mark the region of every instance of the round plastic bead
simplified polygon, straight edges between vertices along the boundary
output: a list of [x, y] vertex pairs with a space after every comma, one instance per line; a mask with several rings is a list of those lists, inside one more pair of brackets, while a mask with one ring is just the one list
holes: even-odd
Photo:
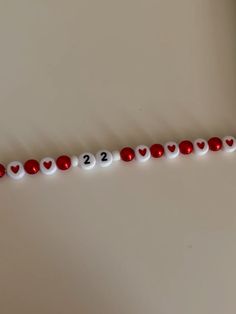
[[186, 155], [191, 154], [193, 151], [194, 147], [191, 141], [185, 140], [183, 141], [179, 144], [179, 147], [181, 154]]
[[8, 176], [10, 176], [12, 178], [17, 180], [23, 178], [24, 174], [25, 176], [25, 171], [23, 166], [21, 162], [17, 161], [14, 161], [10, 163], [7, 166], [7, 172]]
[[164, 147], [160, 144], [154, 144], [150, 147], [150, 151], [153, 158], [159, 158], [163, 156], [164, 154]]
[[230, 136], [227, 136], [222, 139], [223, 144], [223, 148], [225, 152], [234, 152], [236, 149], [236, 139], [234, 137]]
[[55, 160], [53, 158], [49, 157], [47, 157], [43, 158], [40, 162], [40, 169], [43, 174], [50, 175], [54, 174], [57, 170], [57, 166]]
[[71, 160], [72, 167], [78, 167], [79, 163], [79, 160], [77, 156], [73, 156], [72, 155]]
[[79, 164], [81, 168], [85, 170], [89, 170], [95, 167], [96, 163], [96, 160], [94, 155], [90, 153], [84, 153], [79, 156]]
[[115, 161], [119, 161], [121, 159], [120, 152], [118, 151], [113, 151], [112, 154], [114, 162]]
[[57, 166], [60, 170], [64, 171], [69, 169], [71, 166], [71, 158], [68, 156], [65, 155], [58, 157], [56, 161]]
[[129, 147], [127, 147], [123, 148], [120, 152], [120, 156], [123, 161], [128, 162], [132, 161], [135, 157], [135, 153], [133, 149]]
[[193, 146], [194, 144], [194, 151], [196, 155], [201, 156], [202, 156], [208, 153], [209, 149], [209, 146], [207, 141], [203, 139], [199, 138], [195, 140]]
[[167, 142], [164, 147], [165, 151], [165, 154], [168, 159], [173, 159], [177, 157], [178, 157], [178, 156], [180, 152], [178, 144], [174, 142]]
[[112, 153], [107, 150], [101, 150], [97, 152], [96, 157], [96, 161], [99, 166], [103, 167], [107, 167], [111, 165], [113, 161], [113, 157]]
[[24, 168], [26, 172], [27, 173], [31, 175], [33, 175], [38, 173], [40, 169], [40, 166], [38, 161], [33, 159], [29, 159], [31, 160], [26, 161], [24, 165]]
[[208, 143], [209, 147], [210, 150], [213, 151], [217, 151], [221, 150], [223, 144], [221, 139], [217, 137], [212, 137], [214, 138], [209, 139]]
[[149, 149], [150, 148], [144, 145], [140, 145], [135, 148], [135, 152], [136, 160], [140, 162], [145, 162], [149, 160], [151, 156], [151, 154]]
[[6, 170], [4, 165], [0, 164], [0, 178], [1, 178], [6, 174]]

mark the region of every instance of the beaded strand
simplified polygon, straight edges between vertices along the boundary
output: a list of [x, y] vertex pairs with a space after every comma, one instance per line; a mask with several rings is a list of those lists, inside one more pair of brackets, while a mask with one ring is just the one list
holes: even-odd
[[130, 147], [126, 147], [119, 151], [111, 152], [107, 150], [99, 150], [95, 156], [91, 153], [84, 153], [78, 156], [72, 156], [72, 157], [65, 155], [60, 156], [55, 160], [50, 157], [43, 158], [40, 162], [34, 159], [29, 159], [23, 164], [19, 161], [10, 162], [6, 167], [2, 164], [0, 164], [0, 179], [6, 175], [17, 180], [23, 178], [25, 174], [34, 175], [40, 172], [46, 175], [53, 175], [58, 170], [65, 171], [73, 167], [80, 167], [81, 169], [88, 170], [93, 169], [96, 165], [102, 167], [107, 167], [112, 165], [113, 161], [121, 160], [125, 162], [129, 162], [136, 160], [140, 162], [147, 162], [151, 157], [155, 159], [160, 158], [165, 156], [168, 159], [173, 159], [179, 156], [180, 154], [187, 155], [194, 153], [198, 156], [202, 156], [208, 153], [209, 150], [215, 152], [219, 151], [232, 152], [236, 151], [236, 139], [232, 136], [227, 136], [222, 139], [218, 137], [212, 137], [207, 141], [200, 138], [192, 142], [188, 140], [181, 141], [178, 145], [176, 142], [168, 142], [164, 145], [158, 144], [154, 144], [150, 147], [143, 145], [139, 145], [134, 149]]

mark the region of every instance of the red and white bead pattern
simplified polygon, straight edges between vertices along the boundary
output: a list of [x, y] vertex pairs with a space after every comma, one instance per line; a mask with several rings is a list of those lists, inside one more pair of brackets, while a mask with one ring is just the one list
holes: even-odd
[[147, 162], [151, 157], [154, 159], [158, 159], [165, 156], [168, 159], [172, 159], [176, 158], [180, 155], [187, 155], [194, 154], [198, 156], [202, 156], [207, 154], [209, 150], [213, 152], [222, 151], [228, 153], [232, 153], [236, 151], [236, 139], [232, 136], [226, 136], [222, 138], [217, 137], [213, 137], [206, 141], [205, 139], [199, 138], [192, 142], [188, 140], [183, 140], [178, 144], [175, 142], [170, 141], [163, 145], [158, 143], [152, 145], [150, 148], [145, 145], [139, 145], [134, 149], [130, 147], [125, 147], [120, 151], [115, 151], [111, 152], [105, 149], [97, 152], [95, 156], [91, 153], [84, 153], [78, 156], [73, 156], [61, 155], [55, 160], [50, 157], [45, 157], [39, 162], [34, 159], [29, 159], [23, 164], [19, 161], [10, 162], [6, 167], [2, 164], [0, 164], [0, 178], [4, 177], [6, 174], [10, 177], [16, 180], [23, 178], [26, 174], [31, 175], [35, 175], [40, 172], [47, 175], [53, 175], [57, 170], [64, 171], [68, 170], [71, 168], [80, 168], [86, 170], [92, 170], [95, 166], [104, 168], [112, 165], [116, 161], [122, 160], [127, 163], [135, 160], [139, 162]]

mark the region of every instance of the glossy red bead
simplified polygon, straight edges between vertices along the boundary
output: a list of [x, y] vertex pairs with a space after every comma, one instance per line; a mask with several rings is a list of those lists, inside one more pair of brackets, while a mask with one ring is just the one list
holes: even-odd
[[24, 165], [24, 168], [27, 173], [31, 175], [38, 173], [39, 169], [40, 171], [40, 166], [38, 161], [33, 159], [26, 161]]
[[68, 156], [64, 155], [59, 157], [58, 157], [56, 161], [57, 167], [61, 170], [68, 170], [71, 166], [71, 158]]
[[126, 147], [122, 149], [120, 153], [121, 159], [126, 162], [128, 162], [132, 161], [135, 157], [135, 153], [133, 149], [129, 147]]
[[164, 147], [160, 144], [154, 144], [150, 147], [150, 151], [153, 158], [159, 158], [163, 156], [164, 154]]
[[223, 145], [222, 141], [221, 139], [217, 137], [212, 137], [214, 138], [210, 138], [208, 142], [209, 148], [212, 151], [217, 151], [221, 150], [221, 149]]
[[182, 141], [179, 145], [180, 152], [185, 155], [191, 154], [193, 151], [194, 147], [192, 142], [187, 140], [183, 140], [185, 141]]
[[0, 164], [0, 178], [1, 178], [6, 174], [6, 170], [4, 166], [5, 165]]

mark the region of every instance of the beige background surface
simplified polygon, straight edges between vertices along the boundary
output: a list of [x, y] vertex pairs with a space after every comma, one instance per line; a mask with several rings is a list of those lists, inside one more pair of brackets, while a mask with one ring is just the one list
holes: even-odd
[[[0, 0], [0, 127], [1, 161], [6, 163], [15, 159], [24, 160], [30, 157], [56, 156], [62, 153], [78, 154], [86, 150], [96, 152], [99, 148], [118, 149], [125, 145], [148, 144], [170, 140], [231, 134], [235, 133], [236, 63], [235, 19], [236, 15], [235, 0], [99, 0], [40, 0]], [[235, 203], [236, 181], [236, 156], [218, 153], [199, 160], [195, 158], [181, 158], [175, 161], [151, 161], [144, 165], [117, 165], [109, 169], [98, 169], [92, 172], [72, 171], [49, 178], [41, 175], [18, 182], [7, 179], [0, 181], [0, 314], [98, 314], [190, 314], [233, 314], [236, 310], [235, 298], [236, 282], [236, 214]]]

